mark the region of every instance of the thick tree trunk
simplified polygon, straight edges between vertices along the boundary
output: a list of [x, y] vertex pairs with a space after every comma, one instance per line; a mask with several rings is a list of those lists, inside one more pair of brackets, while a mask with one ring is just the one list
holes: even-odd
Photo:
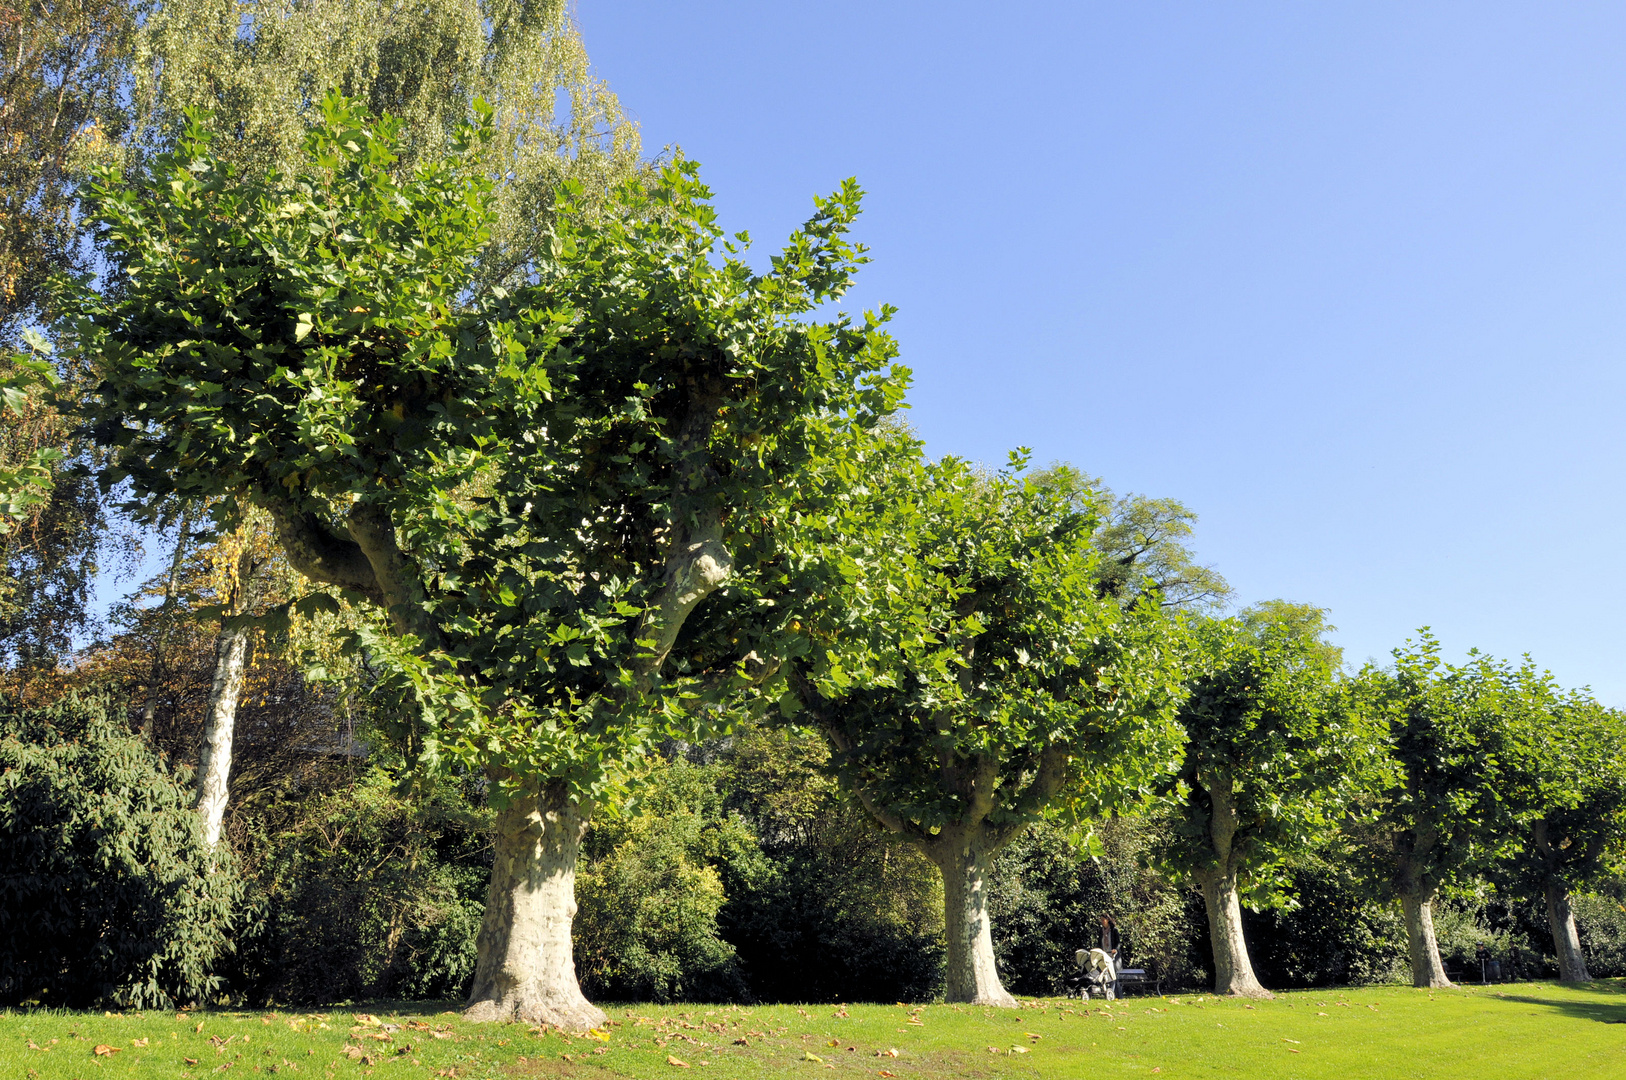
[[1235, 842], [1239, 821], [1233, 781], [1225, 775], [1200, 774], [1196, 779], [1209, 796], [1209, 840], [1214, 867], [1194, 874], [1204, 894], [1215, 966], [1215, 993], [1268, 999], [1272, 995], [1262, 987], [1253, 971], [1243, 932], [1237, 884]]
[[224, 814], [228, 803], [228, 783], [232, 760], [232, 747], [237, 707], [244, 680], [250, 633], [246, 628], [222, 629], [216, 640], [216, 665], [205, 716], [204, 732], [197, 778], [197, 808], [202, 818], [206, 844], [212, 848], [219, 842]]
[[1211, 944], [1215, 963], [1214, 990], [1216, 994], [1261, 998], [1268, 998], [1272, 996], [1259, 982], [1254, 972], [1244, 937], [1239, 899], [1235, 877], [1214, 871], [1196, 875], [1202, 887], [1209, 924]]
[[997, 972], [992, 943], [988, 901], [988, 876], [993, 854], [974, 841], [956, 840], [936, 843], [925, 850], [943, 875], [947, 948], [946, 1001], [1015, 1008], [1017, 1001], [1004, 989]]
[[576, 860], [588, 823], [588, 811], [559, 797], [526, 796], [520, 797], [498, 813], [494, 840], [495, 856], [485, 914], [477, 941], [477, 966], [465, 1018], [474, 1021], [520, 1020], [578, 1032], [602, 1024], [607, 1016], [584, 998], [574, 970], [571, 930], [576, 907], [574, 893]]
[[1591, 977], [1587, 971], [1579, 940], [1569, 893], [1563, 881], [1555, 877], [1549, 877], [1545, 889], [1548, 918], [1558, 960], [1561, 981], [1570, 982], [1590, 981]]
[[1444, 988], [1452, 985], [1446, 976], [1440, 956], [1432, 918], [1432, 895], [1419, 893], [1403, 894], [1401, 899], [1408, 940], [1408, 950], [1413, 976], [1414, 986], [1422, 988]]

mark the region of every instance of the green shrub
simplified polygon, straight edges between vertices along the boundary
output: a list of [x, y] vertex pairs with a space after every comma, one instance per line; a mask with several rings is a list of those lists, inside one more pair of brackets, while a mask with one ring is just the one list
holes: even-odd
[[723, 873], [727, 901], [718, 916], [722, 935], [734, 948], [751, 994], [760, 1001], [781, 1002], [930, 1000], [941, 991], [944, 951], [941, 883], [935, 868], [915, 849], [883, 832], [822, 770], [829, 753], [820, 737], [747, 727], [716, 750], [729, 809], [750, 824], [763, 855], [762, 871], [754, 876]]
[[229, 947], [232, 913], [242, 889], [225, 848], [212, 855], [204, 847], [186, 770], [172, 773], [143, 741], [112, 719], [105, 698], [73, 695], [46, 709], [24, 709], [0, 700], [0, 1003], [38, 1002], [53, 1006], [165, 1007], [209, 998], [220, 985], [214, 964]]
[[588, 996], [620, 1000], [739, 1000], [749, 998], [732, 946], [719, 935], [718, 914], [726, 902], [725, 875], [737, 884], [760, 876], [762, 861], [750, 828], [739, 818], [724, 811], [718, 785], [721, 770], [716, 765], [698, 765], [681, 759], [657, 762], [644, 781], [639, 798], [618, 817], [605, 817], [589, 831], [577, 872], [578, 913], [573, 931], [577, 973]]
[[1101, 916], [1112, 916], [1120, 929], [1120, 957], [1127, 965], [1143, 967], [1166, 986], [1185, 984], [1193, 975], [1191, 960], [1193, 932], [1183, 891], [1144, 868], [1158, 826], [1145, 818], [1122, 818], [1103, 822], [1096, 832], [1104, 850], [1095, 858], [1081, 854], [1057, 828], [1036, 824], [997, 855], [990, 898], [996, 958], [1005, 987], [1015, 993], [1042, 995], [1060, 993], [1064, 977], [1074, 969], [1076, 949], [1098, 945]]
[[369, 768], [350, 786], [285, 805], [286, 817], [273, 812], [241, 829], [256, 919], [231, 973], [235, 990], [251, 1000], [306, 1003], [383, 998], [438, 998], [462, 996], [474, 969], [476, 941], [489, 877], [489, 815], [479, 807], [479, 786], [447, 780], [409, 798], [397, 792], [390, 769]]
[[1379, 903], [1370, 899], [1347, 866], [1334, 859], [1310, 855], [1292, 866], [1295, 907], [1259, 912], [1245, 911], [1244, 924], [1251, 958], [1263, 985], [1283, 989], [1348, 984], [1377, 984], [1409, 980], [1406, 930], [1397, 903]]

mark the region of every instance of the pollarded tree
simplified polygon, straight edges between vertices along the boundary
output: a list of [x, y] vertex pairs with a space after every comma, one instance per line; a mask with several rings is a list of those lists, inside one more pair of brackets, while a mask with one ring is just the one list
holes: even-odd
[[574, 862], [595, 804], [615, 797], [624, 768], [695, 709], [691, 702], [774, 668], [743, 647], [702, 669], [669, 662], [688, 617], [712, 594], [772, 558], [804, 488], [827, 490], [844, 443], [897, 407], [904, 384], [879, 318], [808, 323], [806, 314], [843, 294], [863, 254], [845, 239], [860, 197], [852, 183], [826, 202], [763, 276], [717, 250], [721, 232], [693, 166], [668, 168], [650, 185], [629, 185], [593, 214], [561, 212], [531, 287], [467, 303], [490, 220], [491, 181], [479, 172], [476, 129], [464, 130], [465, 153], [397, 170], [394, 120], [371, 121], [354, 103], [330, 94], [298, 176], [243, 177], [213, 155], [201, 121], [136, 190], [105, 174], [92, 197], [121, 286], [104, 297], [84, 292], [73, 336], [104, 379], [97, 424], [119, 467], [149, 507], [214, 499], [223, 516], [246, 500], [271, 514], [283, 556], [299, 573], [383, 611], [387, 631], [364, 642], [415, 715], [414, 742], [424, 768], [452, 757], [486, 772], [497, 811], [494, 869], [468, 1015], [586, 1027], [604, 1016], [581, 996], [571, 958]]
[[1515, 888], [1538, 896], [1544, 901], [1562, 982], [1590, 980], [1573, 915], [1572, 896], [1615, 868], [1626, 851], [1626, 719], [1582, 693], [1565, 693], [1528, 661], [1509, 677], [1515, 732], [1504, 766], [1510, 782], [1509, 797], [1523, 817], [1519, 847], [1501, 867]]
[[1510, 747], [1510, 704], [1507, 698], [1507, 673], [1503, 664], [1474, 651], [1461, 667], [1444, 662], [1437, 640], [1424, 628], [1418, 641], [1393, 651], [1394, 663], [1386, 669], [1367, 668], [1360, 676], [1359, 694], [1375, 726], [1376, 751], [1380, 756], [1371, 789], [1351, 814], [1350, 831], [1366, 839], [1360, 850], [1365, 877], [1380, 895], [1400, 900], [1415, 987], [1450, 986], [1440, 956], [1433, 921], [1433, 903], [1445, 883], [1466, 872], [1487, 866], [1517, 833], [1518, 818], [1508, 795], [1504, 766]]
[[815, 723], [833, 746], [832, 767], [879, 823], [917, 846], [941, 871], [945, 898], [948, 1000], [1014, 1007], [996, 972], [989, 917], [989, 878], [995, 853], [1037, 819], [1064, 806], [1087, 819], [1134, 801], [1178, 760], [1179, 633], [1152, 603], [1126, 609], [1097, 593], [1093, 507], [1062, 498], [1013, 471], [989, 477], [951, 458], [927, 466], [900, 452], [887, 469], [880, 454], [866, 475], [866, 490], [829, 529], [836, 538], [832, 577], [822, 603], [805, 606], [808, 645], [787, 672], [801, 715]]
[[1264, 905], [1282, 901], [1282, 865], [1291, 856], [1330, 832], [1357, 766], [1362, 740], [1359, 722], [1336, 681], [1335, 656], [1321, 640], [1326, 628], [1322, 610], [1278, 601], [1251, 609], [1240, 619], [1204, 620], [1195, 629], [1196, 668], [1178, 717], [1188, 736], [1183, 762], [1167, 793], [1181, 802], [1180, 827], [1166, 851], [1171, 870], [1195, 881], [1203, 892], [1214, 959], [1215, 993], [1260, 997], [1268, 995], [1255, 976], [1243, 934], [1241, 903]]

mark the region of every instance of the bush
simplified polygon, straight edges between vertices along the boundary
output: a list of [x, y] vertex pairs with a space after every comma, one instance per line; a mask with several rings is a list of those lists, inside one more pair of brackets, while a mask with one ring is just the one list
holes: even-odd
[[24, 709], [0, 700], [0, 1003], [40, 1002], [55, 1006], [167, 1007], [209, 998], [220, 984], [213, 967], [229, 946], [233, 907], [242, 894], [228, 851], [207, 852], [192, 801], [189, 770], [171, 772], [144, 742], [108, 718], [109, 704], [103, 696], [73, 695], [48, 708]]
[[658, 762], [646, 778], [637, 801], [617, 817], [604, 817], [587, 835], [577, 877], [578, 910], [574, 938], [577, 973], [587, 995], [617, 1000], [712, 1001], [749, 999], [732, 947], [719, 934], [718, 915], [726, 901], [724, 875], [738, 884], [761, 876], [762, 862], [753, 833], [741, 819], [724, 811], [718, 790], [721, 768], [680, 760]]
[[1251, 957], [1262, 984], [1272, 988], [1298, 988], [1350, 984], [1368, 984], [1410, 981], [1406, 929], [1397, 904], [1371, 901], [1348, 867], [1333, 859], [1312, 855], [1293, 865], [1295, 907], [1244, 914], [1244, 924]]
[[256, 917], [232, 972], [234, 989], [251, 1000], [309, 1003], [380, 998], [411, 999], [462, 996], [474, 971], [475, 947], [490, 871], [489, 814], [479, 807], [480, 786], [447, 780], [409, 798], [396, 791], [392, 771], [378, 766], [361, 774], [351, 786], [284, 805], [290, 816], [279, 819], [274, 812], [240, 827], [237, 837], [252, 878], [251, 903]]
[[1034, 826], [997, 855], [990, 897], [996, 958], [1005, 987], [1015, 993], [1042, 995], [1061, 993], [1065, 976], [1075, 968], [1075, 950], [1098, 945], [1101, 916], [1112, 915], [1120, 930], [1120, 958], [1126, 965], [1146, 967], [1150, 977], [1167, 985], [1181, 985], [1192, 977], [1192, 935], [1185, 892], [1144, 868], [1157, 824], [1141, 817], [1104, 821], [1097, 832], [1104, 851], [1097, 859], [1081, 854], [1058, 829], [1042, 823]]
[[822, 769], [829, 753], [819, 737], [748, 727], [716, 752], [729, 809], [751, 824], [765, 862], [757, 875], [723, 874], [727, 901], [718, 915], [722, 936], [734, 947], [752, 995], [763, 1002], [928, 1001], [941, 991], [944, 951], [941, 882], [936, 870], [917, 850], [880, 830]]

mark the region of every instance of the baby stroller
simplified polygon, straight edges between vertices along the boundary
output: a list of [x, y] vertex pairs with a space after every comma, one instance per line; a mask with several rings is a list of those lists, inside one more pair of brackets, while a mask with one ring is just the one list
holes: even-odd
[[1115, 986], [1117, 975], [1112, 959], [1100, 947], [1088, 950], [1080, 949], [1075, 954], [1077, 969], [1067, 979], [1068, 996], [1076, 995], [1086, 999], [1095, 994], [1109, 1001], [1115, 1000]]

